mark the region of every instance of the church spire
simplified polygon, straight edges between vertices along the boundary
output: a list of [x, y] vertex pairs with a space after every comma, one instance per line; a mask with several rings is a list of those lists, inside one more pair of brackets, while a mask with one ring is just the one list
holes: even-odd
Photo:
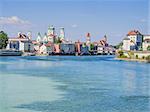
[[38, 32], [38, 35], [36, 40], [37, 42], [41, 42], [42, 40], [42, 38], [40, 32]]

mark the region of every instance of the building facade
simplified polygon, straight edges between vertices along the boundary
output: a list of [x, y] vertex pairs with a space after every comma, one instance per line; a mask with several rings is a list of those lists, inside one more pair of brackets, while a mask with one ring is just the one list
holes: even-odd
[[61, 42], [60, 47], [61, 54], [75, 54], [75, 44], [71, 43], [62, 43]]
[[24, 52], [34, 52], [34, 47], [31, 40], [31, 33], [27, 33], [27, 35], [24, 34], [19, 32], [17, 37], [13, 38], [9, 38], [8, 41], [7, 48], [5, 49], [13, 49], [18, 50]]
[[135, 30], [129, 32], [128, 33], [125, 39], [123, 39], [123, 48], [122, 46], [123, 50], [140, 50], [142, 47], [142, 42], [143, 36], [139, 31]]

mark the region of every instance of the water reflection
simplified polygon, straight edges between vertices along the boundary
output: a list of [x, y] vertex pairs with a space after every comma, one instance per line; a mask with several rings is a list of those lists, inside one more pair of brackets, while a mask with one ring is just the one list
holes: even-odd
[[[150, 80], [148, 75], [144, 73], [146, 72], [148, 73], [147, 71], [143, 71], [143, 73], [141, 73], [135, 69], [136, 70], [126, 70], [126, 68], [123, 72], [122, 84], [124, 88], [125, 95], [138, 95], [136, 96], [140, 95], [144, 95], [149, 96], [149, 80]], [[147, 70], [146, 68], [145, 70]]]

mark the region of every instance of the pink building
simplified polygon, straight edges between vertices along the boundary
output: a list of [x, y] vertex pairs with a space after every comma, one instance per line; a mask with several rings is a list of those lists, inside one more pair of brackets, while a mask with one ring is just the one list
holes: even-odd
[[60, 52], [60, 45], [58, 44], [54, 44], [54, 53], [59, 54]]

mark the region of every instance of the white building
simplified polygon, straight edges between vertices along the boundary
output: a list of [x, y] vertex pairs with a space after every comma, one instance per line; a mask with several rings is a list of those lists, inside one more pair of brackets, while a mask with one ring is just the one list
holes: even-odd
[[46, 44], [42, 44], [39, 48], [39, 53], [42, 54], [49, 54], [53, 52], [54, 50], [54, 45], [50, 42]]
[[147, 51], [148, 49], [149, 46], [150, 48], [150, 35], [144, 35], [143, 38], [143, 46], [142, 46], [144, 51]]
[[8, 44], [6, 49], [13, 49], [18, 50], [24, 52], [33, 52], [34, 51], [34, 47], [31, 40], [31, 33], [27, 33], [27, 35], [24, 34], [19, 32], [17, 37], [15, 38], [9, 38], [8, 40]]
[[122, 45], [123, 50], [130, 50], [130, 39], [126, 37], [126, 38], [123, 39], [123, 47]]
[[123, 41], [123, 48], [122, 46], [123, 50], [140, 50], [142, 46], [142, 43], [143, 35], [138, 31], [133, 30], [135, 31], [130, 31], [127, 35], [127, 36]]
[[106, 47], [108, 47], [107, 38], [107, 36], [105, 34], [103, 39], [99, 41], [97, 48], [97, 53], [99, 54], [108, 53]]

